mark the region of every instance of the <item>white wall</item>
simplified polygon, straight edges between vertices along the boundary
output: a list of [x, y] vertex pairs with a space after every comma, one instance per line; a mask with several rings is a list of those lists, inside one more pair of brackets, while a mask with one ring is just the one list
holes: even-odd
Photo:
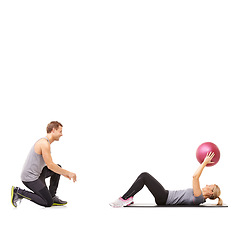
[[[69, 232], [76, 236], [90, 232], [89, 239], [98, 236], [113, 239], [112, 235], [104, 230], [119, 231], [119, 239], [124, 236], [125, 219], [130, 219], [132, 228], [139, 231], [133, 232], [127, 227], [130, 237], [144, 238], [158, 236], [158, 221], [166, 231], [171, 232], [173, 227], [175, 236], [186, 227], [185, 223], [191, 222], [191, 227], [196, 230], [206, 219], [206, 215], [217, 216], [218, 220], [213, 227], [222, 226], [219, 236], [226, 234], [223, 226], [229, 223], [226, 219], [237, 206], [238, 187], [237, 182], [239, 159], [238, 153], [239, 137], [239, 30], [239, 4], [235, 1], [43, 1], [12, 1], [0, 3], [0, 41], [1, 85], [0, 89], [1, 111], [1, 160], [2, 164], [1, 186], [4, 190], [3, 205], [6, 209], [6, 224], [11, 224], [12, 219], [20, 218], [25, 214], [34, 214], [39, 220], [56, 216], [57, 226], [63, 222], [64, 228], [59, 237], [67, 236]], [[205, 169], [201, 179], [202, 188], [207, 184], [216, 183], [222, 188], [222, 198], [230, 207], [226, 210], [165, 210], [113, 210], [107, 205], [126, 191], [141, 172], [147, 171], [157, 178], [167, 189], [180, 189], [191, 187], [191, 178], [198, 165], [195, 155], [196, 148], [204, 141], [211, 141], [217, 144], [221, 152], [221, 159], [216, 166]], [[69, 201], [68, 207], [63, 209], [45, 209], [43, 214], [34, 204], [25, 201], [15, 212], [9, 202], [9, 190], [12, 185], [23, 187], [19, 177], [23, 163], [30, 148], [37, 139], [45, 135], [46, 125], [53, 120], [59, 121], [64, 125], [63, 136], [59, 142], [52, 144], [52, 153], [54, 161], [69, 170], [78, 173], [78, 182], [74, 184], [63, 178], [58, 192], [60, 197]], [[153, 202], [153, 197], [144, 189], [135, 198], [135, 202]], [[195, 213], [199, 216], [196, 226], [190, 220]], [[82, 221], [78, 228], [77, 222], [72, 223], [78, 214]], [[208, 236], [213, 236], [213, 232], [208, 229]], [[19, 232], [25, 225], [19, 224]], [[50, 235], [55, 232], [46, 230]], [[143, 217], [147, 222], [139, 221]], [[53, 224], [48, 219], [47, 224]]]

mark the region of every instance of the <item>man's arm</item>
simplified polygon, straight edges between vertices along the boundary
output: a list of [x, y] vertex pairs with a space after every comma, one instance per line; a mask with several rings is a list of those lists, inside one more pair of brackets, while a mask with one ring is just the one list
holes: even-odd
[[64, 176], [70, 179], [71, 180], [72, 178], [74, 183], [76, 180], [76, 174], [68, 171], [60, 167], [56, 164], [53, 162], [50, 151], [50, 145], [49, 143], [44, 141], [41, 145], [42, 155], [45, 162], [48, 168], [54, 172]]

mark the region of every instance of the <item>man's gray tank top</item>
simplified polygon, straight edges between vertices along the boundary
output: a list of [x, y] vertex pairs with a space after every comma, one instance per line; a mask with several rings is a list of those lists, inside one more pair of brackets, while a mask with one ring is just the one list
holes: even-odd
[[[31, 149], [28, 155], [22, 170], [21, 176], [21, 180], [25, 182], [30, 182], [34, 181], [38, 179], [42, 171], [42, 170], [46, 165], [46, 164], [42, 156], [42, 155], [36, 153], [34, 148], [36, 143], [35, 143]], [[49, 142], [48, 138], [46, 137], [43, 138], [45, 139]], [[37, 141], [38, 142], [40, 139]]]

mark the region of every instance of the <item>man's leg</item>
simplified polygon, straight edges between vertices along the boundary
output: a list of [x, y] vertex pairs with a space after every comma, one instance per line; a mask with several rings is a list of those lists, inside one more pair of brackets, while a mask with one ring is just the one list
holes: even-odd
[[[54, 197], [57, 191], [58, 186], [60, 178], [60, 175], [47, 168], [47, 166], [45, 166], [42, 171], [41, 176], [40, 174], [40, 179], [45, 182], [45, 179], [49, 177], [50, 177], [50, 183], [49, 190], [52, 197]], [[62, 167], [59, 164], [57, 165], [60, 167]]]
[[53, 200], [51, 196], [49, 191], [44, 184], [40, 179], [35, 180], [37, 181], [27, 182], [23, 182], [25, 186], [27, 186], [30, 190], [34, 191], [32, 192], [18, 188], [15, 188], [15, 194], [17, 194], [20, 198], [24, 198], [29, 200], [32, 201], [37, 204], [45, 207], [49, 207], [52, 206], [53, 202]]
[[[41, 174], [39, 178], [45, 183], [45, 179], [49, 177], [50, 177], [50, 182], [49, 191], [53, 199], [53, 205], [63, 205], [67, 204], [67, 202], [60, 199], [56, 196], [56, 194], [60, 178], [60, 175], [47, 168], [47, 166], [46, 165], [43, 169]], [[62, 167], [59, 164], [57, 165], [60, 167]]]

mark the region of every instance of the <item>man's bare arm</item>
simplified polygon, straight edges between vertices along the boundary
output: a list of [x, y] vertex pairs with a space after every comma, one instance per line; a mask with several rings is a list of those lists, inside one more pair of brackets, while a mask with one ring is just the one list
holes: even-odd
[[70, 179], [71, 180], [72, 178], [74, 183], [76, 180], [76, 174], [68, 171], [60, 167], [56, 164], [53, 161], [51, 155], [50, 148], [50, 144], [47, 142], [42, 142], [41, 145], [42, 155], [45, 162], [48, 168], [54, 172], [64, 176]]

